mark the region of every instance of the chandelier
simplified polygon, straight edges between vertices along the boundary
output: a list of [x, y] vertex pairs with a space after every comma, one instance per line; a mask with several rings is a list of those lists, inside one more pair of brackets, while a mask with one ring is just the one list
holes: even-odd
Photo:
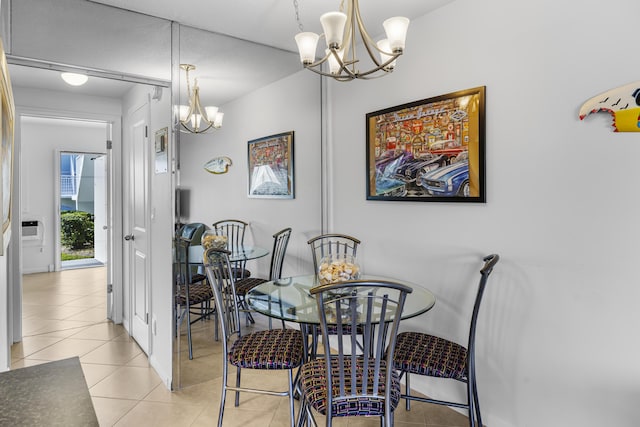
[[211, 129], [217, 129], [221, 127], [223, 119], [224, 113], [220, 112], [218, 107], [214, 106], [206, 106], [203, 108], [200, 101], [197, 77], [194, 81], [192, 91], [189, 76], [189, 72], [196, 69], [195, 65], [187, 64], [180, 64], [180, 68], [186, 71], [187, 93], [189, 100], [189, 105], [179, 105], [179, 119], [182, 131], [192, 133], [203, 133]]
[[[295, 36], [302, 64], [305, 68], [325, 76], [331, 77], [339, 81], [350, 81], [354, 79], [369, 79], [383, 76], [393, 71], [397, 58], [404, 52], [406, 35], [410, 19], [403, 17], [393, 17], [384, 21], [383, 25], [387, 38], [375, 43], [365, 28], [361, 17], [358, 0], [347, 0], [347, 10], [344, 14], [344, 4], [345, 0], [341, 0], [340, 12], [330, 12], [323, 14], [320, 18], [326, 44], [326, 48], [323, 57], [316, 62], [316, 52], [318, 41], [321, 36], [312, 32], [304, 32], [299, 16], [298, 1], [294, 0], [294, 4], [297, 22], [301, 32]], [[358, 66], [362, 64], [357, 56], [356, 47], [358, 39], [362, 42], [370, 60], [372, 68], [366, 71], [361, 71]], [[328, 63], [329, 72], [323, 71], [321, 67], [323, 63]]]

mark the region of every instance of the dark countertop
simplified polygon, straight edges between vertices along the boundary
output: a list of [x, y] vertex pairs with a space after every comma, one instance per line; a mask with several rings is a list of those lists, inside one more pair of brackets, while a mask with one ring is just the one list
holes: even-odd
[[76, 426], [99, 426], [82, 369], [78, 357], [62, 360], [0, 373], [0, 426], [63, 426], [67, 427]]

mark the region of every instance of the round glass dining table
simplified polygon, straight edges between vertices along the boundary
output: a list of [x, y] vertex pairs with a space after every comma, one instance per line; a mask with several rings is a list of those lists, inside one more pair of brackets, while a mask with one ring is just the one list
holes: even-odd
[[[319, 325], [320, 321], [316, 300], [310, 293], [310, 289], [319, 283], [316, 275], [306, 275], [287, 278], [266, 282], [255, 287], [249, 291], [246, 297], [249, 306], [254, 310], [269, 317], [309, 325]], [[415, 284], [386, 277], [367, 275], [362, 275], [359, 280], [384, 280], [407, 285], [413, 289], [412, 293], [407, 296], [403, 309], [401, 318], [406, 319], [417, 316], [431, 309], [435, 304], [435, 296], [429, 291]]]

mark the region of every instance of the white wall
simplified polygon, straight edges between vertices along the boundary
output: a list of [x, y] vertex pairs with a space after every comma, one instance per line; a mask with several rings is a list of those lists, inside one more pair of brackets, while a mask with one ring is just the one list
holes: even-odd
[[22, 185], [21, 198], [21, 221], [37, 220], [43, 223], [43, 240], [23, 240], [23, 274], [52, 271], [57, 255], [55, 249], [56, 235], [56, 222], [59, 215], [55, 208], [58, 204], [55, 199], [57, 183], [56, 178], [56, 163], [60, 162], [59, 155], [60, 151], [75, 152], [106, 152], [106, 123], [101, 123], [22, 116], [21, 121], [21, 156], [22, 164], [20, 181]]
[[[181, 154], [180, 187], [190, 190], [188, 216], [182, 218], [183, 222], [202, 222], [209, 225], [218, 220], [233, 218], [250, 222], [250, 230], [245, 237], [246, 243], [251, 243], [271, 249], [274, 233], [286, 227], [292, 227], [292, 234], [283, 268], [283, 275], [292, 275], [310, 268], [309, 250], [305, 240], [319, 232], [321, 220], [320, 191], [320, 157], [321, 153], [320, 100], [320, 80], [310, 72], [299, 72], [221, 107], [225, 114], [223, 127], [212, 134], [197, 135], [181, 134]], [[247, 142], [253, 139], [294, 130], [294, 171], [295, 199], [275, 199], [247, 198], [248, 164]], [[218, 156], [229, 156], [233, 162], [226, 174], [213, 175], [202, 168], [207, 161]], [[249, 262], [248, 267], [255, 276], [267, 277], [269, 273], [269, 256]]]
[[[637, 160], [640, 154], [639, 133], [612, 133], [608, 113], [578, 120], [579, 105], [598, 93], [640, 79], [636, 40], [640, 3], [627, 0], [568, 2], [546, 0], [526, 3], [506, 0], [459, 0], [411, 23], [406, 52], [392, 75], [378, 80], [330, 85], [333, 197], [333, 227], [363, 239], [362, 261], [366, 272], [385, 274], [419, 283], [437, 294], [436, 308], [403, 326], [407, 329], [433, 331], [463, 343], [482, 256], [495, 251], [503, 257], [493, 273], [479, 319], [477, 362], [483, 422], [490, 426], [630, 426], [639, 424], [637, 336], [640, 273], [637, 269], [640, 205], [637, 195]], [[487, 86], [487, 204], [471, 204], [365, 201], [365, 113], [482, 84]], [[434, 396], [445, 384], [413, 381], [413, 385]], [[446, 387], [440, 397], [463, 396], [462, 387]]]

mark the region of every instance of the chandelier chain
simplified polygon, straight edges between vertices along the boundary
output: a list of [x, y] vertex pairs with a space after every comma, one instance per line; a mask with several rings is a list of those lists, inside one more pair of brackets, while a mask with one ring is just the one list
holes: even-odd
[[187, 91], [187, 95], [190, 99], [191, 95], [191, 91], [189, 75], [189, 71], [190, 70], [186, 69], [186, 79]]
[[304, 32], [304, 28], [300, 18], [299, 9], [299, 5], [298, 0], [293, 0], [294, 8], [295, 10], [296, 20], [298, 24], [298, 27], [301, 32]]

